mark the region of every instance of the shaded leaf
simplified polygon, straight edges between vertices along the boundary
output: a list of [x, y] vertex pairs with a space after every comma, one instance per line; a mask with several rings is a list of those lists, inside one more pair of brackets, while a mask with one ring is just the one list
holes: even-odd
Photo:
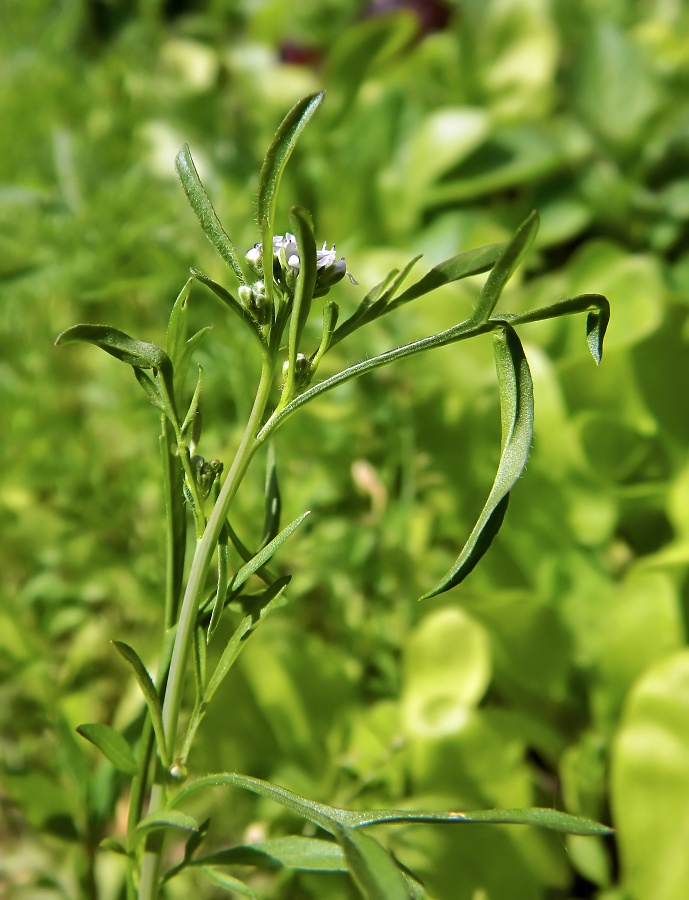
[[249, 886], [237, 879], [224, 873], [216, 872], [213, 868], [208, 867], [200, 869], [204, 876], [216, 886], [251, 900], [259, 900], [258, 896]]
[[233, 271], [241, 283], [245, 283], [245, 279], [233, 244], [223, 227], [201, 182], [190, 152], [189, 146], [185, 144], [180, 150], [175, 161], [176, 169], [188, 201], [205, 234], [227, 264]]
[[263, 348], [264, 342], [259, 327], [252, 315], [239, 302], [228, 290], [214, 281], [208, 276], [193, 267], [190, 271], [195, 278], [205, 285], [230, 309], [244, 322]]
[[520, 341], [515, 331], [509, 325], [494, 334], [494, 347], [500, 392], [502, 435], [501, 456], [495, 480], [487, 501], [469, 538], [455, 563], [435, 588], [420, 599], [429, 599], [461, 583], [485, 553], [503, 521], [509, 498], [509, 492], [521, 474], [527, 461], [533, 438], [533, 386], [529, 367]]
[[345, 872], [347, 868], [343, 851], [339, 844], [321, 839], [299, 836], [291, 836], [256, 842], [252, 844], [232, 847], [192, 861], [191, 866], [248, 865], [270, 870], [275, 870], [283, 868], [307, 871], [318, 871]]
[[338, 840], [343, 848], [350, 873], [366, 900], [409, 900], [409, 894], [403, 875], [386, 849], [370, 835], [360, 832], [353, 828], [346, 827], [339, 830]]
[[132, 366], [145, 369], [152, 368], [171, 370], [171, 363], [169, 358], [163, 350], [155, 345], [137, 340], [123, 332], [110, 326], [89, 324], [78, 324], [62, 332], [55, 341], [55, 345], [77, 342], [82, 342], [94, 344], [121, 361]]
[[76, 728], [77, 733], [96, 746], [118, 770], [134, 776], [139, 772], [136, 760], [125, 738], [115, 729], [105, 724], [94, 723], [92, 724], [82, 724]]
[[168, 809], [150, 815], [143, 818], [137, 825], [135, 832], [139, 837], [151, 832], [173, 828], [174, 829], [194, 832], [198, 832], [199, 826], [196, 820], [190, 816], [178, 810], [172, 809]]
[[162, 707], [158, 693], [149, 673], [134, 649], [124, 642], [113, 640], [112, 644], [131, 666], [141, 689], [148, 707], [156, 737], [156, 742], [161, 760], [166, 767], [170, 765], [163, 723]]
[[128, 856], [128, 852], [124, 845], [115, 839], [110, 837], [105, 837], [98, 845], [100, 849], [110, 851], [120, 855]]
[[261, 549], [269, 544], [279, 533], [281, 510], [281, 497], [279, 487], [274, 446], [271, 442], [268, 447], [264, 507], [264, 520], [263, 537], [261, 543]]
[[183, 359], [188, 330], [188, 300], [193, 278], [189, 278], [176, 299], [169, 317], [166, 339], [166, 347], [167, 353], [172, 362], [173, 367], [177, 370], [182, 368]]

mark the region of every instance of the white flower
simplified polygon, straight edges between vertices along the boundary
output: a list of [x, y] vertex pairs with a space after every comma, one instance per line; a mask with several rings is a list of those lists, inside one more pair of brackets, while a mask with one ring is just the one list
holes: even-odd
[[[329, 250], [325, 241], [322, 248], [316, 251], [316, 261], [317, 271], [314, 297], [320, 297], [327, 293], [330, 287], [339, 281], [347, 274], [352, 282], [357, 283], [347, 271], [345, 258], [337, 258], [334, 244]], [[292, 289], [301, 264], [296, 235], [289, 233], [273, 236], [273, 253], [276, 281], [280, 276], [282, 271], [285, 281]], [[259, 270], [261, 263], [262, 246], [259, 242], [246, 255], [247, 262], [255, 271]]]

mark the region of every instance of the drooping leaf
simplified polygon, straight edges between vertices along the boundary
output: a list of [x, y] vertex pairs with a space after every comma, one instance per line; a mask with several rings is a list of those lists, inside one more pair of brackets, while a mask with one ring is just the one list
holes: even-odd
[[533, 438], [533, 386], [529, 367], [520, 341], [516, 333], [508, 324], [494, 334], [494, 349], [499, 383], [502, 431], [501, 457], [493, 486], [485, 505], [471, 534], [455, 563], [433, 590], [424, 595], [421, 599], [428, 599], [454, 587], [464, 580], [487, 550], [493, 538], [501, 526], [507, 507], [510, 491], [521, 474], [527, 461]]
[[480, 324], [486, 322], [491, 315], [500, 297], [505, 286], [523, 259], [535, 238], [539, 225], [539, 218], [537, 212], [533, 211], [519, 227], [511, 240], [507, 243], [495, 262], [481, 290], [476, 309], [470, 321], [474, 324]]
[[156, 737], [156, 743], [161, 760], [166, 767], [170, 767], [170, 760], [167, 747], [163, 722], [162, 707], [158, 693], [151, 677], [135, 650], [123, 641], [112, 640], [114, 646], [132, 668], [145, 700], [148, 707]]
[[563, 299], [549, 306], [540, 308], [529, 312], [517, 314], [506, 314], [495, 317], [490, 321], [497, 322], [504, 321], [513, 325], [540, 321], [565, 315], [588, 311], [587, 322], [587, 342], [592, 355], [597, 364], [601, 363], [603, 348], [603, 344], [610, 317], [610, 304], [605, 296], [595, 293], [587, 293]]
[[442, 286], [464, 278], [483, 273], [491, 268], [506, 248], [506, 244], [492, 244], [472, 250], [463, 252], [442, 262], [435, 266], [417, 282], [410, 287], [388, 305], [386, 312], [392, 311], [399, 306], [434, 290]]
[[176, 169], [188, 201], [205, 234], [227, 264], [233, 271], [241, 283], [245, 283], [245, 279], [233, 244], [223, 227], [202, 184], [191, 155], [189, 147], [186, 143], [180, 150], [175, 161]]
[[135, 775], [139, 772], [136, 760], [125, 738], [115, 729], [105, 724], [97, 723], [79, 725], [76, 729], [77, 733], [96, 746], [118, 770], [130, 775]]
[[409, 900], [409, 894], [404, 877], [389, 853], [377, 840], [370, 835], [349, 827], [342, 827], [338, 832], [337, 838], [343, 849], [350, 873], [362, 894], [368, 900]]
[[279, 547], [299, 526], [310, 513], [310, 511], [306, 511], [285, 528], [238, 571], [231, 581], [228, 590], [230, 592], [235, 592], [262, 566], [270, 559]]

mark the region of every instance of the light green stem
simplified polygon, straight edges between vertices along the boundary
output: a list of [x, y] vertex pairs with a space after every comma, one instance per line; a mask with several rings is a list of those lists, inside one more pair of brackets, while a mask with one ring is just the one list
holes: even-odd
[[[178, 622], [163, 707], [163, 722], [171, 759], [176, 760], [175, 744], [189, 654], [193, 639], [199, 605], [204, 591], [206, 578], [223, 525], [227, 518], [231, 504], [253, 456], [262, 442], [256, 439], [267, 403], [275, 369], [274, 357], [266, 355], [254, 404], [241, 442], [202, 536], [197, 542]], [[139, 900], [155, 900], [158, 892], [161, 856], [163, 847], [162, 832], [155, 832], [147, 842], [142, 862]], [[165, 806], [166, 798], [165, 772], [159, 772], [151, 793], [148, 814], [156, 813]]]

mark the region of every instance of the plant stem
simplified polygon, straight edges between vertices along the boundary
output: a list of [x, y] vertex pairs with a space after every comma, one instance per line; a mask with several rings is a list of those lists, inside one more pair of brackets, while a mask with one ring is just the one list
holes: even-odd
[[[189, 653], [193, 639], [199, 605], [204, 590], [207, 573], [232, 502], [252, 458], [261, 443], [256, 438], [267, 403], [275, 369], [275, 356], [267, 353], [263, 361], [261, 376], [255, 399], [241, 442], [202, 536], [197, 542], [179, 618], [163, 706], [163, 721], [172, 760], [176, 760], [175, 743]], [[163, 841], [158, 838], [163, 832], [152, 834], [147, 842], [142, 863], [139, 900], [155, 900], [158, 890], [160, 865]], [[148, 810], [149, 814], [157, 812], [165, 805], [166, 797], [165, 773], [161, 773], [153, 786]]]

